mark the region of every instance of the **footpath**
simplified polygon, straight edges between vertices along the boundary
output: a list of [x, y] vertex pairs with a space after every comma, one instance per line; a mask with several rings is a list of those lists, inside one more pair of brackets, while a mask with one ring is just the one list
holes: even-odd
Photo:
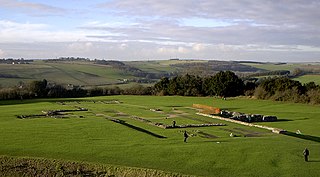
[[277, 128], [270, 127], [262, 125], [259, 125], [251, 123], [244, 122], [240, 121], [227, 118], [225, 118], [218, 116], [212, 115], [201, 113], [195, 113], [198, 115], [212, 118], [221, 120], [230, 122], [239, 124], [247, 126], [260, 128], [269, 130], [273, 132], [274, 133], [281, 134], [286, 132], [286, 130]]

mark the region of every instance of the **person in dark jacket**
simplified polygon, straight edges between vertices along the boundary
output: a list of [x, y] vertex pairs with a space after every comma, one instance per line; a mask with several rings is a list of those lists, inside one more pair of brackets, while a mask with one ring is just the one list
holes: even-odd
[[176, 121], [174, 119], [173, 121], [172, 124], [173, 122], [173, 127], [176, 127]]
[[303, 152], [304, 157], [306, 162], [308, 162], [309, 151], [306, 147]]
[[187, 139], [189, 136], [185, 130], [184, 135], [184, 142], [187, 142]]

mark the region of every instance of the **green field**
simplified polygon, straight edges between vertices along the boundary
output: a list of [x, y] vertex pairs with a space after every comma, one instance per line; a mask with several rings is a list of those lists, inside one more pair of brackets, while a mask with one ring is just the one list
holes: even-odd
[[[100, 97], [76, 99], [53, 99], [14, 101], [0, 101], [0, 114], [0, 143], [0, 155], [31, 157], [66, 160], [133, 167], [156, 169], [163, 171], [200, 176], [300, 176], [317, 176], [320, 169], [320, 111], [319, 106], [285, 103], [237, 98], [224, 100], [207, 97], [166, 97], [144, 96], [110, 96], [106, 97]], [[304, 136], [296, 137], [272, 133], [267, 130], [239, 125], [196, 115], [197, 110], [192, 108], [192, 103], [204, 104], [234, 111], [238, 111], [247, 113], [275, 115], [281, 120], [277, 122], [259, 123], [265, 125], [285, 129], [291, 132], [300, 130]], [[79, 107], [87, 108], [88, 111], [66, 113], [65, 118], [53, 118], [49, 117], [41, 118], [18, 119], [15, 115], [41, 114], [42, 111], [64, 109], [75, 109]], [[171, 124], [174, 119], [178, 124], [226, 123], [226, 126], [168, 129], [164, 129], [133, 119], [139, 117], [154, 123]], [[311, 154], [309, 163], [303, 161], [302, 151], [305, 147], [309, 148]], [[183, 133], [186, 129], [191, 136], [187, 143], [183, 143]], [[111, 117], [126, 122], [122, 124], [111, 121]], [[229, 137], [230, 132], [234, 133], [238, 137]]]
[[[15, 86], [22, 82], [25, 83], [35, 80], [40, 80], [45, 79], [52, 83], [66, 85], [70, 84], [75, 85], [79, 85], [88, 87], [95, 86], [106, 86], [115, 85], [122, 87], [122, 80], [138, 79], [140, 77], [134, 77], [131, 72], [126, 72], [118, 68], [113, 67], [110, 65], [104, 65], [94, 64], [94, 62], [86, 61], [69, 61], [49, 62], [45, 62], [45, 60], [34, 60], [34, 62], [27, 64], [0, 64], [0, 87], [10, 87]], [[157, 74], [172, 73], [178, 71], [176, 67], [172, 67], [171, 64], [184, 63], [204, 62], [205, 61], [171, 60], [155, 60], [151, 61], [129, 61], [123, 62], [128, 66], [137, 68], [144, 72]], [[127, 88], [128, 83], [123, 86]], [[128, 84], [132, 85], [132, 83]]]
[[320, 75], [305, 75], [301, 76], [293, 79], [296, 80], [302, 83], [303, 84], [305, 83], [314, 82], [318, 85], [320, 85]]
[[0, 74], [9, 74], [15, 77], [10, 78], [0, 78], [0, 84], [3, 86], [12, 86], [16, 85], [20, 82], [26, 83], [29, 81], [46, 79], [50, 82], [64, 85], [73, 84], [71, 85], [94, 86], [103, 86], [116, 84], [120, 83], [120, 80], [134, 78], [129, 75], [124, 75], [122, 71], [119, 70], [106, 65], [96, 65], [92, 63], [83, 63], [79, 62], [71, 63], [64, 62], [54, 63], [47, 63], [43, 61], [36, 61], [31, 64], [18, 65], [0, 64]]
[[259, 64], [253, 63], [241, 63], [243, 64], [251, 66], [262, 69], [269, 71], [283, 70], [287, 70], [292, 71], [296, 68], [300, 66], [302, 65], [300, 64], [291, 64], [293, 63], [284, 64], [278, 65], [280, 64], [268, 63]]
[[270, 71], [283, 70], [287, 70], [292, 71], [297, 68], [306, 69], [306, 70], [315, 71], [319, 71], [320, 67], [320, 64], [318, 63], [287, 63], [283, 64], [271, 63], [240, 63], [242, 64], [251, 66], [262, 69]]

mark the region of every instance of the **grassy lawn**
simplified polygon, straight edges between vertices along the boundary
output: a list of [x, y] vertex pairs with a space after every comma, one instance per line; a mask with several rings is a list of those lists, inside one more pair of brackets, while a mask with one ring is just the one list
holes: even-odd
[[[275, 134], [265, 130], [231, 123], [195, 115], [197, 111], [191, 108], [193, 103], [202, 104], [240, 112], [261, 114], [276, 115], [281, 121], [269, 123], [260, 123], [268, 126], [281, 128], [293, 132], [299, 129], [303, 134], [320, 138], [320, 111], [319, 106], [275, 102], [269, 101], [252, 100], [244, 98], [231, 98], [226, 100], [216, 99], [209, 97], [166, 97], [144, 96], [110, 96], [101, 97], [74, 99], [51, 99], [15, 101], [0, 101], [0, 143], [0, 155], [35, 157], [90, 162], [100, 164], [108, 164], [135, 167], [140, 167], [200, 176], [317, 176], [320, 169], [320, 141], [312, 141], [284, 135]], [[45, 118], [17, 119], [15, 115], [41, 114], [42, 110], [73, 109], [77, 107], [88, 108], [87, 112], [76, 112], [68, 113], [68, 118]], [[164, 129], [133, 119], [133, 115], [153, 122], [171, 124], [174, 119], [178, 124], [200, 124], [205, 122], [218, 123], [225, 123], [227, 126], [221, 126], [173, 129]], [[113, 122], [105, 117], [121, 120], [131, 125], [167, 138], [158, 138], [137, 129]], [[305, 147], [310, 149], [310, 164], [303, 161], [302, 151]], [[188, 139], [188, 143], [183, 143], [183, 133], [184, 129], [192, 136]], [[229, 137], [230, 132], [235, 132], [239, 137]], [[202, 133], [212, 136], [206, 138]], [[257, 135], [251, 137], [245, 135], [249, 134]]]

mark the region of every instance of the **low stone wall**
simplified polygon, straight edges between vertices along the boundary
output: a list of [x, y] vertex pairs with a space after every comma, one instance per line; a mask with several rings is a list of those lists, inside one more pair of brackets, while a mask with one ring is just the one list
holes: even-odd
[[131, 116], [131, 118], [136, 120], [141, 121], [145, 123], [159, 127], [165, 129], [183, 128], [194, 127], [200, 127], [217, 126], [224, 126], [227, 124], [215, 123], [198, 124], [192, 124], [178, 125], [172, 126], [174, 125], [168, 125], [161, 123], [153, 122], [149, 120], [139, 117], [135, 116]]
[[250, 123], [239, 121], [227, 118], [225, 118], [217, 116], [207, 114], [199, 113], [195, 113], [198, 115], [204, 116], [212, 118], [219, 119], [221, 120], [235, 123], [247, 126], [260, 128], [269, 130], [273, 132], [274, 133], [278, 133], [278, 134], [286, 132], [287, 131], [282, 129], [270, 127], [262, 125], [258, 125]]

